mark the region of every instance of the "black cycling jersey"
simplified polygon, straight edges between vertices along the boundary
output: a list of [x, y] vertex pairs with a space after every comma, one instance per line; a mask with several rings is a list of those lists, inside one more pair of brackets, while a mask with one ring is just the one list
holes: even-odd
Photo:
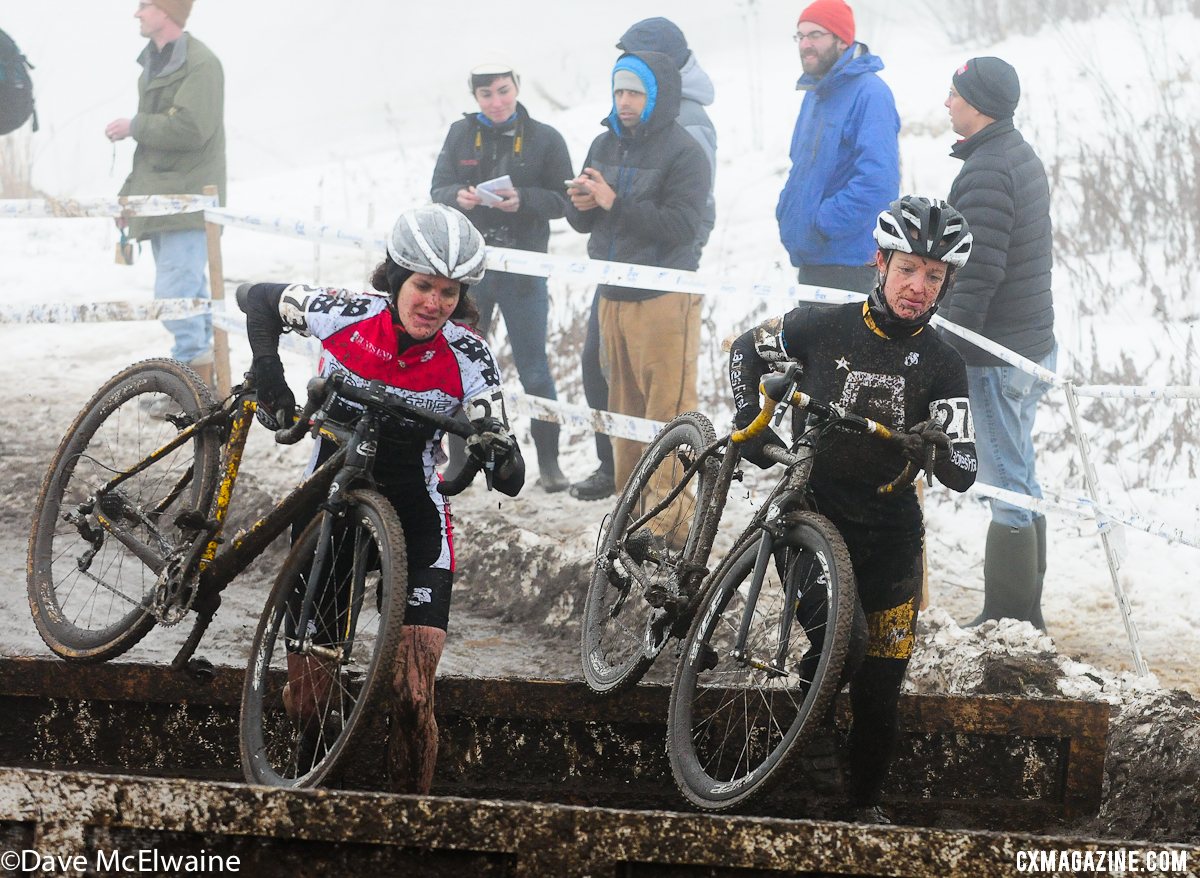
[[[965, 370], [961, 355], [927, 328], [907, 338], [890, 338], [876, 327], [864, 303], [839, 306], [801, 305], [781, 318], [770, 319], [740, 336], [731, 348], [729, 372], [740, 426], [760, 412], [758, 385], [773, 360], [794, 359], [803, 366], [799, 389], [819, 400], [832, 402], [901, 432], [927, 419], [936, 418], [951, 440], [951, 454], [940, 455], [934, 471], [939, 481], [955, 491], [965, 491], [975, 480], [977, 465]], [[914, 489], [887, 496], [877, 495], [876, 488], [893, 480], [906, 464], [899, 450], [867, 434], [826, 435], [817, 452], [810, 485], [818, 509], [836, 524], [919, 533], [923, 525]]]

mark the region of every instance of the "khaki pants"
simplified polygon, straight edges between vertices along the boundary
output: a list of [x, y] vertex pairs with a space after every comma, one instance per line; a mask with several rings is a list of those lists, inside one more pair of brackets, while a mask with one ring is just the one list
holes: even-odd
[[[619, 301], [601, 298], [599, 308], [602, 356], [609, 383], [609, 411], [666, 422], [684, 411], [694, 410], [697, 405], [697, 368], [702, 297], [681, 293], [668, 293], [650, 299], [638, 301]], [[615, 481], [619, 492], [626, 483], [645, 447], [644, 443], [614, 437]], [[673, 486], [672, 474], [664, 467], [649, 486], [644, 500], [651, 505], [666, 495]], [[682, 495], [676, 505], [682, 515], [691, 505]]]

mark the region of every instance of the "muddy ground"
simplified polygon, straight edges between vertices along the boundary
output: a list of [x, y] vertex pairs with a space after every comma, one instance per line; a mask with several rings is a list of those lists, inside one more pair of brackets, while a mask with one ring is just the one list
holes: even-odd
[[[910, 669], [908, 687], [913, 691], [956, 694], [1009, 694], [1101, 700], [1113, 706], [1113, 721], [1106, 774], [1106, 798], [1102, 814], [1079, 828], [1086, 834], [1200, 844], [1200, 703], [1181, 686], [1195, 686], [1196, 655], [1176, 654], [1158, 680], [1139, 680], [1127, 673], [1126, 645], [1119, 641], [1093, 642], [1073, 652], [1074, 643], [1052, 640], [1024, 624], [1004, 622], [965, 632], [953, 621], [970, 617], [979, 596], [939, 587], [939, 569], [931, 570], [936, 605], [922, 616], [919, 647]], [[460, 568], [448, 642], [440, 672], [449, 675], [578, 679], [578, 622], [594, 537], [606, 503], [582, 504], [564, 495], [548, 496], [532, 485], [516, 500], [474, 489], [455, 504]], [[44, 469], [64, 429], [93, 388], [55, 375], [29, 377], [21, 393], [0, 409], [0, 569], [4, 574], [0, 597], [0, 654], [9, 655], [47, 654], [31, 622], [25, 595], [24, 568], [29, 518]], [[269, 553], [227, 590], [223, 607], [199, 653], [219, 664], [242, 665], [279, 552]], [[306, 451], [274, 449], [264, 431], [256, 431], [235, 500], [235, 527], [268, 504], [301, 468]], [[168, 662], [186, 634], [186, 625], [154, 631], [126, 657], [132, 661]]]

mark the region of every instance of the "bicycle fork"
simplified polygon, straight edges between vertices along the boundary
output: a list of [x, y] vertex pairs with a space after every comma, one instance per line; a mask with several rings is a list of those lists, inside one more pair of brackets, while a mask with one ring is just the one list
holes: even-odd
[[360, 420], [348, 444], [345, 463], [334, 478], [328, 497], [321, 507], [325, 514], [321, 520], [316, 551], [302, 602], [296, 630], [296, 654], [313, 656], [343, 665], [352, 653], [359, 612], [365, 595], [356, 595], [353, 591], [359, 566], [366, 563], [365, 550], [354, 546], [350, 584], [351, 592], [346, 612], [345, 628], [337, 646], [327, 646], [313, 642], [316, 631], [315, 611], [318, 595], [325, 587], [326, 570], [331, 564], [331, 547], [335, 520], [346, 516], [350, 504], [345, 495], [348, 486], [371, 469], [377, 449], [378, 437], [378, 420], [370, 415]]
[[768, 565], [772, 560], [777, 541], [782, 535], [780, 528], [773, 522], [778, 518], [779, 508], [772, 505], [761, 525], [763, 533], [759, 546], [736, 641], [730, 655], [739, 665], [763, 671], [773, 678], [785, 677], [790, 675], [785, 666], [795, 614], [793, 609], [798, 603], [798, 577], [783, 575], [784, 598], [775, 653], [768, 663], [747, 654], [746, 645], [750, 627], [765, 578]]

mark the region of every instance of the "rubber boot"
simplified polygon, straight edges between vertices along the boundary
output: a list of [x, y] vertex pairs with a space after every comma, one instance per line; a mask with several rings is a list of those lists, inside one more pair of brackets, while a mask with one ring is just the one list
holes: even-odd
[[570, 481], [562, 472], [558, 463], [559, 425], [555, 423], [537, 420], [532, 420], [531, 425], [531, 433], [537, 456], [539, 469], [538, 485], [547, 493], [556, 493], [566, 490], [570, 485]]
[[1045, 622], [1042, 614], [1041, 603], [1045, 575], [1047, 568], [1047, 526], [1045, 516], [1039, 515], [1034, 517], [1034, 526], [1037, 544], [1037, 570], [1036, 585], [1030, 609], [1026, 619], [1042, 632], [1046, 632]]
[[984, 606], [982, 612], [965, 627], [974, 627], [987, 620], [1010, 618], [1028, 621], [1029, 610], [1034, 600], [1038, 577], [1038, 558], [1037, 537], [1034, 525], [1018, 528], [991, 522], [987, 533], [984, 567]]

